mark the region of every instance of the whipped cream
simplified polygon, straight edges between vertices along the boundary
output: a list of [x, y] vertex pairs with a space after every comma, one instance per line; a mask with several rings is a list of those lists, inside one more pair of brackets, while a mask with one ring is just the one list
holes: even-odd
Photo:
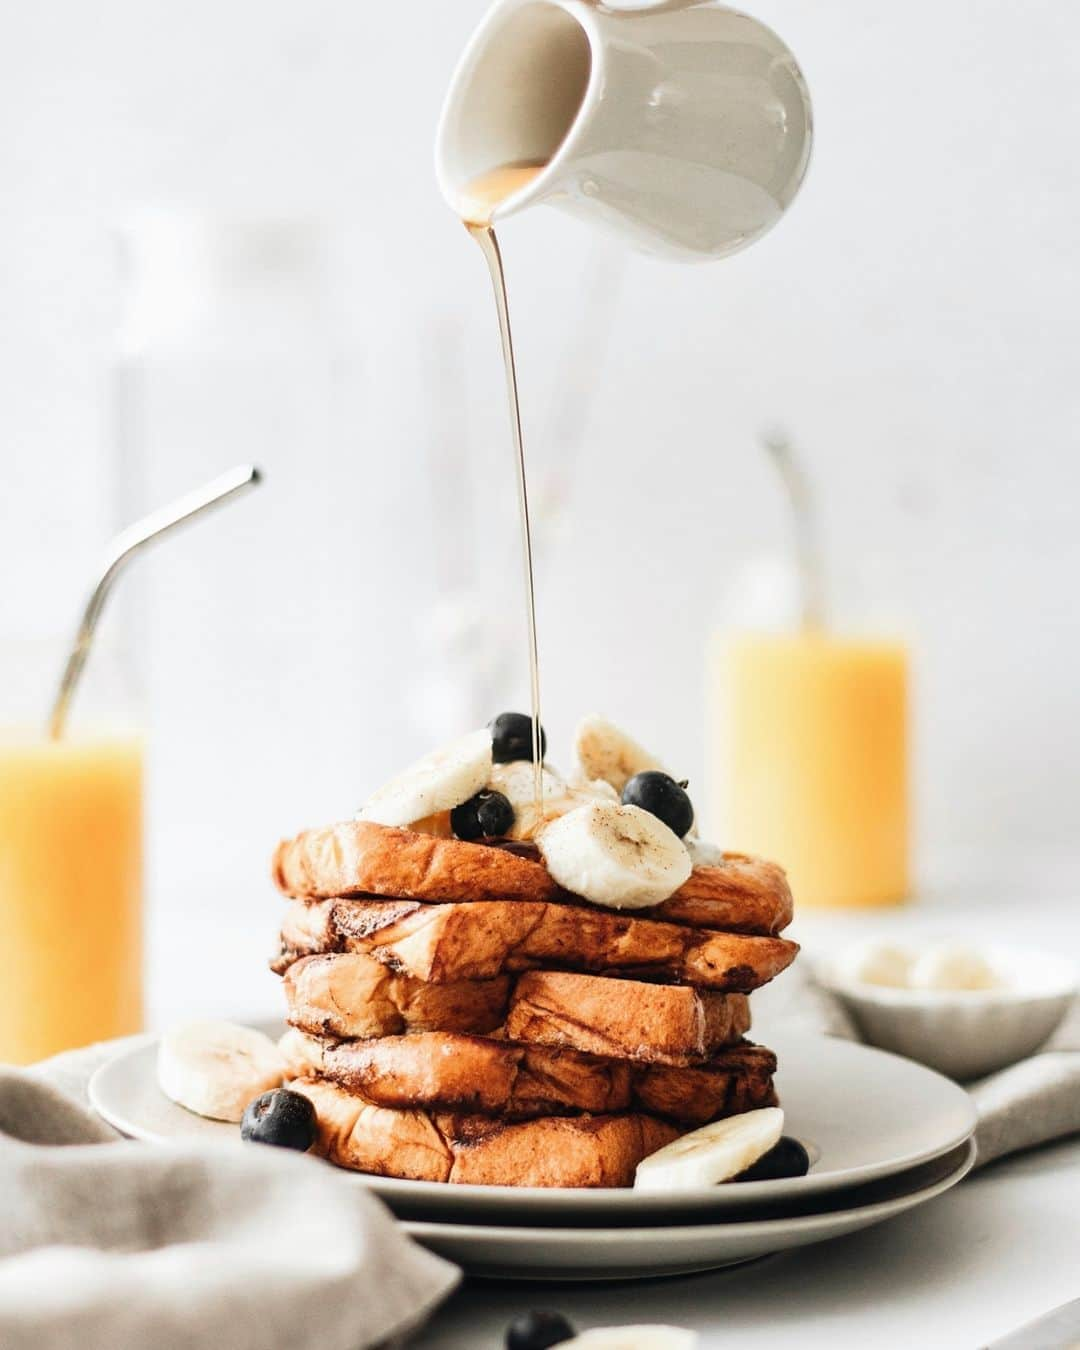
[[545, 825], [579, 806], [600, 800], [618, 802], [618, 796], [608, 783], [584, 781], [568, 782], [554, 769], [546, 765], [542, 769], [543, 795], [542, 813], [536, 811], [533, 766], [531, 761], [517, 761], [511, 763], [494, 765], [485, 788], [502, 793], [511, 802], [515, 815], [514, 824], [506, 837], [512, 840], [534, 842]]

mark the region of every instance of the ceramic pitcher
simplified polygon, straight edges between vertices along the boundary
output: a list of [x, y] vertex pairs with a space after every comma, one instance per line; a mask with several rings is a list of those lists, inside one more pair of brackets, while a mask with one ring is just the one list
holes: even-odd
[[545, 163], [545, 169], [497, 208], [494, 221], [544, 201], [612, 230], [646, 251], [690, 260], [723, 257], [754, 241], [776, 222], [794, 198], [806, 170], [811, 144], [811, 109], [807, 86], [792, 53], [770, 29], [753, 18], [717, 4], [676, 0], [639, 8], [619, 8], [586, 0], [498, 0], [473, 35], [452, 78], [436, 138], [436, 171], [445, 198], [457, 208], [465, 183], [506, 163]]

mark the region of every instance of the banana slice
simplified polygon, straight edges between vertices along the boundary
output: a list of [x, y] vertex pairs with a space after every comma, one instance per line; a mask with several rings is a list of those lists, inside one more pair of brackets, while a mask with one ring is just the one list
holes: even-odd
[[564, 1350], [577, 1347], [581, 1350], [697, 1350], [699, 1338], [696, 1332], [667, 1325], [651, 1324], [642, 1325], [591, 1329], [580, 1334], [564, 1344]]
[[904, 989], [908, 984], [914, 957], [905, 947], [877, 939], [872, 939], [842, 950], [832, 964], [832, 973], [844, 980]]
[[719, 1120], [681, 1137], [642, 1160], [637, 1168], [634, 1185], [636, 1189], [651, 1191], [682, 1191], [708, 1187], [730, 1180], [749, 1167], [772, 1148], [783, 1135], [784, 1111], [777, 1107], [770, 1107]]
[[953, 991], [993, 989], [1001, 984], [1001, 980], [987, 960], [977, 951], [963, 944], [952, 942], [944, 942], [928, 948], [916, 958], [909, 969], [907, 982], [912, 989]]
[[468, 800], [483, 788], [492, 771], [491, 733], [486, 729], [469, 734], [422, 758], [375, 792], [357, 814], [356, 818], [389, 826], [407, 826], [453, 808]]
[[560, 886], [592, 902], [617, 909], [645, 908], [665, 900], [687, 880], [692, 869], [689, 855], [679, 838], [658, 818], [636, 806], [622, 806], [600, 801], [582, 805], [544, 826], [537, 840], [549, 872]]
[[663, 769], [661, 762], [614, 724], [594, 714], [584, 717], [577, 727], [574, 742], [574, 750], [584, 778], [605, 780], [620, 794], [627, 781], [638, 772]]
[[281, 1085], [288, 1071], [287, 1060], [273, 1040], [259, 1031], [229, 1022], [195, 1022], [175, 1028], [162, 1037], [159, 1047], [157, 1065], [158, 1082], [165, 1095], [188, 1110], [210, 1119], [239, 1122], [248, 1103], [263, 1093]]

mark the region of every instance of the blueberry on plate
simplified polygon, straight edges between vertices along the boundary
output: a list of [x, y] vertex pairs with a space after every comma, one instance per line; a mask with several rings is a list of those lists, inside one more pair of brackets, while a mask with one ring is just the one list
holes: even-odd
[[241, 1137], [245, 1140], [302, 1151], [308, 1150], [315, 1141], [317, 1130], [316, 1112], [312, 1103], [305, 1095], [280, 1087], [263, 1094], [248, 1104], [241, 1121]]
[[678, 783], [669, 775], [660, 771], [650, 770], [636, 774], [628, 780], [623, 789], [621, 800], [623, 805], [634, 805], [656, 816], [680, 838], [686, 835], [693, 823], [694, 815], [693, 806], [683, 784]]
[[777, 1180], [807, 1175], [810, 1165], [809, 1155], [803, 1144], [791, 1136], [783, 1136], [770, 1150], [733, 1180], [740, 1182]]
[[[495, 763], [507, 763], [533, 759], [533, 725], [531, 715], [509, 712], [500, 714], [489, 724], [492, 736], [492, 754]], [[546, 754], [546, 732], [540, 727], [540, 756], [542, 760]]]
[[576, 1333], [571, 1323], [559, 1313], [534, 1310], [515, 1318], [507, 1330], [505, 1341], [506, 1350], [544, 1350], [573, 1339]]
[[473, 840], [484, 837], [495, 838], [505, 836], [513, 826], [515, 817], [513, 806], [505, 795], [495, 790], [482, 790], [473, 797], [452, 810], [450, 819], [453, 832], [460, 840]]

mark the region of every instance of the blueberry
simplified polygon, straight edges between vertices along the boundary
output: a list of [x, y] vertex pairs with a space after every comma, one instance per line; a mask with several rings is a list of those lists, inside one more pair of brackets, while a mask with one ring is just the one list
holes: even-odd
[[308, 1150], [316, 1139], [316, 1112], [312, 1103], [305, 1095], [281, 1088], [263, 1094], [248, 1104], [241, 1122], [241, 1137], [245, 1140], [303, 1151]]
[[[524, 713], [501, 713], [489, 724], [492, 735], [493, 760], [496, 764], [533, 759], [532, 718]], [[542, 761], [546, 753], [546, 732], [540, 727], [540, 756]]]
[[572, 1340], [576, 1333], [571, 1323], [559, 1313], [535, 1310], [515, 1318], [508, 1328], [505, 1340], [506, 1350], [542, 1350]]
[[483, 790], [451, 811], [451, 827], [455, 835], [461, 840], [473, 840], [484, 837], [501, 837], [507, 834], [513, 825], [515, 817], [513, 808], [507, 797], [498, 791]]
[[739, 1182], [775, 1180], [806, 1175], [810, 1166], [810, 1160], [806, 1149], [797, 1139], [784, 1135], [777, 1144], [743, 1172], [734, 1179]]
[[645, 771], [632, 776], [624, 786], [621, 799], [623, 804], [637, 806], [656, 816], [681, 838], [690, 830], [694, 817], [694, 809], [684, 786], [678, 783], [667, 774], [659, 771]]

